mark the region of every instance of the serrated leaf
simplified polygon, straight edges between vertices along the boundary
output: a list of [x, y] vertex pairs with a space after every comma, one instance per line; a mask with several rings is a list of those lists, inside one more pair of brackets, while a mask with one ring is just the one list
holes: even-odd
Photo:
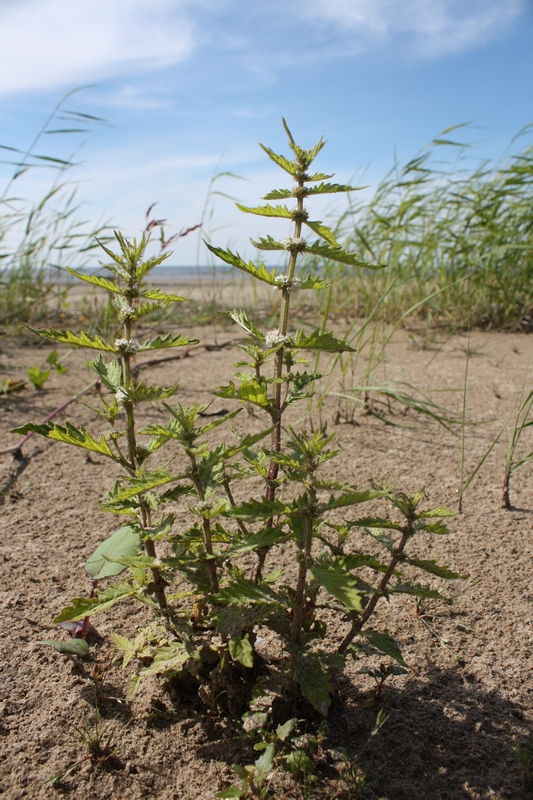
[[421, 560], [423, 559], [405, 557], [404, 562], [423, 570], [429, 573], [448, 580], [465, 579], [469, 577], [468, 575], [456, 573], [446, 566], [439, 565], [436, 560]]
[[427, 512], [422, 512], [418, 514], [419, 518], [448, 517], [456, 516], [454, 512], [446, 507], [442, 506]]
[[315, 653], [301, 653], [298, 657], [294, 666], [294, 677], [300, 687], [301, 692], [321, 715], [327, 716], [331, 700], [332, 684], [328, 670], [325, 668], [319, 655]]
[[121, 287], [115, 282], [99, 276], [80, 273], [66, 266], [67, 273], [68, 272], [75, 277], [83, 281], [102, 288], [112, 293], [118, 294], [122, 294]]
[[[319, 509], [320, 513], [336, 508], [341, 508], [367, 502], [381, 496], [381, 492], [369, 490], [358, 491], [354, 490], [349, 490], [337, 496], [331, 496], [330, 498], [326, 503], [320, 504]], [[351, 525], [357, 523], [349, 523]]]
[[311, 572], [320, 585], [325, 588], [327, 592], [337, 599], [342, 605], [351, 611], [362, 613], [361, 595], [357, 588], [357, 584], [353, 576], [339, 564], [332, 564], [324, 566], [315, 565], [310, 566]]
[[363, 636], [370, 644], [380, 652], [389, 656], [406, 668], [408, 666], [404, 660], [398, 645], [393, 637], [386, 631], [381, 632], [370, 629], [362, 630], [359, 635]]
[[276, 273], [274, 269], [270, 273], [262, 262], [258, 267], [251, 262], [246, 262], [237, 254], [232, 253], [229, 249], [225, 250], [213, 246], [203, 240], [210, 251], [216, 256], [227, 263], [248, 274], [268, 284], [273, 286], [277, 285], [275, 281]]
[[267, 200], [273, 200], [290, 198], [293, 194], [291, 189], [276, 189], [272, 190], [263, 196], [262, 199]]
[[158, 289], [147, 289], [139, 292], [139, 297], [146, 298], [146, 299], [159, 301], [166, 305], [171, 302], [187, 302], [188, 299], [176, 294], [164, 292]]
[[417, 597], [436, 599], [441, 599], [442, 595], [440, 591], [408, 581], [403, 582], [398, 582], [394, 585], [390, 585], [387, 589], [387, 593], [393, 593], [406, 594]]
[[185, 337], [180, 334], [174, 336], [169, 332], [164, 338], [159, 336], [153, 340], [148, 340], [140, 345], [139, 352], [143, 352], [161, 349], [172, 348], [197, 344], [199, 340], [195, 338], [189, 338]]
[[114, 488], [109, 494], [108, 499], [101, 505], [105, 505], [109, 502], [121, 502], [132, 498], [177, 479], [176, 477], [162, 471], [158, 471], [147, 475], [142, 478], [136, 479], [130, 479], [130, 486], [123, 486], [116, 482]]
[[356, 191], [369, 187], [355, 187], [348, 185], [326, 183], [322, 182], [316, 186], [308, 187], [307, 190], [307, 195], [327, 194]]
[[241, 636], [243, 632], [253, 629], [256, 624], [265, 625], [280, 607], [270, 602], [258, 602], [251, 605], [241, 605], [231, 604], [225, 607], [217, 606], [212, 613], [211, 618], [214, 622], [219, 633], [224, 636]]
[[38, 367], [29, 367], [27, 370], [27, 375], [34, 387], [39, 391], [49, 378], [51, 370], [42, 370]]
[[402, 531], [402, 525], [387, 519], [375, 517], [363, 517], [348, 523], [350, 527], [376, 528], [383, 529], [391, 529], [399, 531]]
[[309, 253], [350, 266], [360, 267], [375, 270], [384, 268], [385, 265], [375, 265], [367, 263], [354, 254], [346, 252], [341, 246], [335, 247], [331, 245], [322, 243], [318, 240], [312, 244], [306, 247], [305, 252]]
[[304, 224], [312, 230], [334, 248], [341, 248], [341, 245], [337, 241], [333, 232], [329, 227], [325, 225], [320, 221], [305, 220]]
[[258, 242], [251, 238], [250, 240], [253, 246], [260, 250], [267, 251], [285, 251], [286, 249], [283, 243], [279, 242], [268, 235], [267, 237], [260, 237]]
[[284, 598], [276, 593], [267, 585], [257, 583], [243, 578], [239, 578], [221, 589], [216, 596], [217, 601], [221, 603], [235, 603], [239, 604], [256, 603], [263, 603], [267, 602], [274, 603], [284, 602]]
[[181, 671], [185, 663], [189, 660], [190, 656], [186, 649], [184, 644], [180, 642], [175, 642], [170, 645], [159, 647], [150, 666], [141, 670], [140, 675], [142, 679], [152, 676], [159, 675], [175, 671]]
[[95, 360], [91, 362], [91, 367], [101, 380], [111, 391], [115, 392], [122, 384], [122, 370], [120, 362], [116, 360], [106, 363], [100, 354]]
[[11, 432], [25, 434], [31, 431], [44, 436], [53, 440], [59, 441], [74, 445], [106, 456], [115, 461], [119, 460], [110, 449], [103, 435], [99, 440], [95, 440], [83, 427], [76, 428], [67, 421], [65, 427], [49, 422], [40, 424], [29, 423], [15, 429]]
[[272, 150], [266, 146], [260, 143], [260, 146], [270, 159], [277, 164], [289, 174], [294, 177], [299, 173], [299, 166], [294, 162], [289, 160], [285, 157], [277, 154]]
[[85, 656], [89, 650], [89, 646], [86, 640], [82, 639], [72, 639], [68, 641], [48, 640], [43, 640], [38, 643], [48, 645], [56, 649], [59, 653], [73, 655], [80, 657]]
[[141, 381], [130, 393], [131, 401], [135, 403], [156, 401], [168, 398], [174, 394], [179, 385], [177, 384], [168, 388], [157, 386], [150, 386]]
[[245, 667], [249, 668], [253, 668], [253, 649], [247, 634], [244, 638], [233, 636], [229, 641], [228, 645], [230, 654], [232, 659], [240, 663]]
[[311, 276], [309, 273], [306, 277], [301, 279], [300, 284], [300, 289], [321, 289], [329, 287], [329, 283], [321, 278]]
[[88, 573], [94, 580], [98, 580], [117, 575], [124, 571], [125, 567], [119, 563], [111, 563], [117, 558], [137, 555], [141, 550], [139, 536], [131, 526], [127, 525], [118, 529], [106, 540], [99, 545], [96, 550], [86, 563], [85, 568]]
[[355, 352], [355, 350], [345, 342], [334, 337], [331, 332], [324, 333], [318, 329], [307, 335], [302, 331], [298, 331], [291, 345], [301, 349], [318, 350], [322, 352], [328, 352], [332, 353], [341, 352]]
[[307, 177], [306, 180], [310, 182], [325, 181], [329, 180], [330, 178], [334, 177], [334, 174], [328, 174], [317, 172], [319, 173], [314, 173], [314, 174]]
[[247, 333], [261, 340], [265, 338], [263, 333], [251, 323], [247, 314], [244, 310], [236, 310], [236, 309], [226, 313], [232, 319]]
[[272, 206], [270, 205], [254, 207], [247, 207], [238, 203], [236, 203], [237, 208], [243, 212], [266, 217], [287, 218], [292, 220], [292, 212], [285, 205], [281, 206], [282, 205]]
[[232, 380], [227, 387], [219, 387], [214, 391], [214, 395], [228, 399], [232, 399], [237, 398], [244, 402], [248, 402], [263, 408], [269, 409], [270, 405], [268, 399], [266, 383], [261, 383], [255, 380], [249, 380], [243, 382], [237, 387]]
[[53, 624], [60, 624], [61, 622], [71, 620], [75, 621], [109, 608], [117, 602], [136, 593], [136, 588], [127, 582], [123, 582], [117, 586], [112, 586], [102, 592], [97, 592], [97, 596], [93, 598], [74, 598], [70, 606], [66, 607], [53, 621]]
[[93, 349], [109, 352], [116, 352], [116, 348], [112, 345], [106, 343], [97, 335], [91, 338], [83, 331], [78, 334], [68, 330], [63, 329], [58, 331], [54, 329], [35, 329], [27, 326], [33, 332], [45, 338], [78, 347]]

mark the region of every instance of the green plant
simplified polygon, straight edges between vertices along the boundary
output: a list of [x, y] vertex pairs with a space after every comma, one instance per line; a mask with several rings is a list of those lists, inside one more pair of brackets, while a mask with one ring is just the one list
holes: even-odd
[[[450, 579], [462, 577], [435, 562], [410, 556], [407, 549], [414, 536], [446, 534], [447, 509], [422, 510], [423, 491], [411, 496], [387, 487], [364, 489], [328, 478], [325, 466], [339, 454], [325, 426], [310, 433], [287, 424], [293, 408], [310, 397], [321, 373], [306, 370], [307, 353], [350, 353], [351, 346], [320, 327], [307, 332], [292, 329], [291, 297], [298, 289], [319, 290], [327, 286], [321, 275], [296, 277], [297, 258], [304, 252], [369, 272], [370, 266], [342, 248], [329, 227], [309, 217], [304, 200], [319, 195], [350, 191], [350, 187], [327, 182], [333, 176], [309, 170], [325, 142], [306, 150], [297, 145], [285, 123], [292, 160], [263, 146], [267, 156], [291, 176], [294, 186], [269, 192], [265, 200], [295, 200], [292, 209], [283, 204], [239, 208], [247, 213], [286, 219], [292, 234], [280, 242], [268, 235], [254, 244], [261, 250], [286, 252], [288, 261], [285, 274], [246, 261], [231, 251], [207, 245], [223, 261], [269, 286], [280, 298], [277, 329], [263, 332], [239, 309], [228, 314], [247, 334], [235, 379], [214, 392], [241, 407], [205, 422], [206, 405], [167, 402], [176, 390], [137, 382], [132, 364], [139, 353], [188, 345], [197, 340], [174, 334], [139, 341], [135, 326], [155, 310], [183, 298], [145, 287], [144, 279], [167, 255], [145, 258], [148, 236], [130, 243], [118, 232], [119, 254], [104, 246], [112, 279], [71, 273], [112, 293], [123, 330], [114, 343], [84, 332], [49, 329], [35, 331], [53, 341], [101, 352], [91, 365], [106, 391], [97, 410], [108, 426], [107, 433], [94, 435], [71, 424], [26, 424], [16, 432], [33, 432], [95, 452], [115, 462], [119, 477], [101, 508], [129, 519], [111, 538], [102, 543], [86, 567], [95, 582], [129, 570], [128, 578], [103, 590], [94, 585], [91, 598], [77, 598], [55, 618], [57, 623], [81, 621], [129, 597], [152, 609], [156, 620], [130, 640], [118, 635], [114, 638], [127, 663], [137, 656], [140, 662], [130, 691], [148, 676], [194, 686], [209, 709], [219, 708], [239, 717], [254, 693], [262, 689], [285, 716], [287, 704], [310, 704], [320, 716], [328, 713], [336, 676], [348, 657], [384, 656], [406, 666], [397, 643], [387, 631], [370, 627], [378, 603], [394, 594], [440, 598], [440, 592], [418, 582], [420, 572]], [[265, 429], [251, 435], [234, 428], [214, 444], [215, 432], [250, 405], [266, 415]], [[143, 425], [139, 419], [141, 404], [162, 400], [170, 421]], [[257, 633], [268, 628], [279, 642], [281, 656], [263, 652]], [[262, 785], [270, 771], [268, 747], [252, 779]], [[179, 461], [162, 464], [155, 455], [169, 446], [179, 449]], [[168, 506], [179, 502], [188, 521], [177, 526]], [[374, 514], [377, 502], [393, 504], [395, 516]], [[359, 506], [371, 503], [371, 513], [360, 517]], [[310, 243], [302, 236], [304, 229], [318, 238]], [[263, 495], [257, 498], [257, 480], [263, 483]], [[271, 687], [270, 674], [276, 674], [276, 690]]]
[[503, 487], [501, 504], [503, 508], [512, 509], [510, 498], [510, 485], [511, 477], [516, 470], [533, 459], [533, 450], [529, 453], [519, 458], [516, 458], [516, 451], [520, 440], [525, 430], [529, 428], [533, 427], [533, 419], [531, 414], [533, 407], [533, 389], [524, 397], [526, 385], [529, 373], [529, 368], [526, 372], [523, 386], [518, 401], [512, 430], [506, 457], [504, 473]]
[[[76, 189], [68, 178], [69, 172], [77, 166], [72, 157], [60, 158], [38, 151], [42, 140], [51, 136], [58, 137], [77, 135], [87, 132], [91, 125], [106, 123], [101, 118], [65, 108], [67, 101], [80, 90], [75, 89], [64, 96], [57, 104], [31, 142], [25, 150], [0, 144], [11, 160], [5, 162], [14, 168], [0, 195], [0, 324], [10, 326], [19, 322], [35, 321], [58, 314], [68, 289], [64, 281], [63, 264], [67, 258], [83, 266], [86, 262], [87, 254], [97, 247], [94, 236], [98, 236], [105, 241], [107, 224], [99, 224], [87, 230], [87, 222], [78, 217], [81, 206], [76, 200]], [[27, 171], [52, 170], [54, 175], [46, 195], [37, 201], [10, 195], [14, 185], [18, 187]]]
[[28, 377], [36, 390], [41, 390], [48, 379], [49, 379], [52, 368], [53, 368], [56, 374], [62, 374], [68, 371], [62, 362], [67, 354], [66, 354], [61, 358], [58, 357], [57, 350], [54, 349], [46, 358], [46, 362], [49, 366], [49, 368], [42, 369], [38, 366], [34, 367], [29, 367], [27, 371]]
[[[473, 162], [471, 145], [455, 140], [456, 131], [466, 127], [459, 125], [443, 131], [427, 146], [405, 163], [395, 163], [370, 198], [358, 202], [350, 197], [347, 210], [336, 218], [334, 227], [337, 237], [347, 248], [355, 247], [363, 256], [389, 265], [387, 271], [370, 282], [364, 275], [336, 265], [322, 267], [324, 276], [333, 284], [332, 298], [328, 298], [331, 314], [366, 317], [372, 312], [392, 282], [393, 286], [379, 310], [380, 317], [392, 321], [422, 300], [418, 313], [409, 317], [409, 324], [422, 323], [428, 327], [512, 329], [530, 330], [533, 310], [529, 288], [533, 271], [532, 246], [532, 226], [533, 150], [530, 144], [498, 162]], [[514, 137], [513, 144], [532, 130], [528, 126]]]

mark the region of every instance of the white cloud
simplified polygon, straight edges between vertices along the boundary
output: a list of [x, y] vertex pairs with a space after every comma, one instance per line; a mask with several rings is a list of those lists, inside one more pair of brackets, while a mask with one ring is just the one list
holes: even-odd
[[206, 0], [121, 0], [22, 0], [9, 3], [4, 1], [0, 6], [0, 93], [5, 94], [17, 91], [68, 88], [77, 84], [91, 82], [126, 72], [163, 68], [191, 57], [199, 38], [191, 14], [191, 8], [199, 9], [206, 6]]
[[388, 44], [391, 39], [397, 37], [406, 37], [410, 45], [418, 55], [432, 56], [461, 51], [480, 44], [499, 34], [526, 10], [526, 0], [436, 0], [308, 0], [305, 11], [316, 19], [340, 27], [357, 50]]

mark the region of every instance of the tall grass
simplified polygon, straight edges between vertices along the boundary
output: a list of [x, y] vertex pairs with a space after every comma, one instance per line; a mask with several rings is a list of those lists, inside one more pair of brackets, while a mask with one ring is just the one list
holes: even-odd
[[[83, 266], [90, 251], [97, 246], [95, 235], [105, 238], [105, 224], [91, 224], [79, 217], [81, 205], [77, 200], [77, 188], [70, 178], [71, 171], [77, 166], [73, 156], [60, 158], [41, 151], [41, 140], [51, 137], [78, 136], [89, 131], [92, 125], [105, 122], [99, 118], [66, 108], [66, 103], [78, 90], [66, 94], [52, 111], [28, 147], [22, 150], [8, 145], [0, 145], [0, 149], [7, 157], [1, 163], [8, 165], [10, 172], [4, 187], [0, 192], [0, 326], [42, 318], [50, 313], [50, 303], [60, 304], [65, 288], [65, 261], [71, 266]], [[39, 174], [43, 170], [49, 176], [43, 196], [36, 200], [18, 194], [22, 178], [30, 172]]]
[[[394, 278], [395, 283], [379, 312], [390, 321], [432, 294], [417, 313], [432, 325], [507, 329], [533, 329], [533, 147], [529, 146], [497, 163], [485, 162], [469, 167], [469, 146], [446, 138], [455, 128], [449, 128], [432, 141], [431, 145], [405, 164], [396, 164], [381, 182], [370, 200], [356, 201], [352, 195], [348, 209], [337, 220], [336, 231], [338, 239], [365, 259], [387, 264], [389, 269], [371, 276], [336, 265], [324, 267], [325, 274], [334, 273], [335, 296], [331, 300], [331, 309], [348, 316], [367, 316]], [[527, 127], [521, 134], [531, 132]]]

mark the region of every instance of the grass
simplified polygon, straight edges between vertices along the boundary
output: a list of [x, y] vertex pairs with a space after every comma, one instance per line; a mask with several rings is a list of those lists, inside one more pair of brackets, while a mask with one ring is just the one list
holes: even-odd
[[[380, 312], [388, 321], [396, 319], [416, 304], [432, 295], [420, 308], [417, 317], [429, 326], [515, 330], [529, 330], [533, 325], [533, 298], [530, 290], [533, 273], [533, 149], [530, 145], [498, 162], [471, 163], [469, 146], [447, 138], [457, 128], [448, 128], [405, 165], [396, 164], [380, 183], [370, 200], [356, 201], [352, 195], [348, 208], [336, 221], [335, 232], [343, 245], [357, 251], [361, 258], [388, 265], [388, 269], [371, 276], [337, 265], [323, 266], [325, 277], [334, 279], [335, 293], [329, 300], [332, 313], [350, 317], [367, 316], [381, 298], [388, 293]], [[526, 127], [512, 142], [531, 132]], [[394, 288], [387, 289], [394, 278]]]

